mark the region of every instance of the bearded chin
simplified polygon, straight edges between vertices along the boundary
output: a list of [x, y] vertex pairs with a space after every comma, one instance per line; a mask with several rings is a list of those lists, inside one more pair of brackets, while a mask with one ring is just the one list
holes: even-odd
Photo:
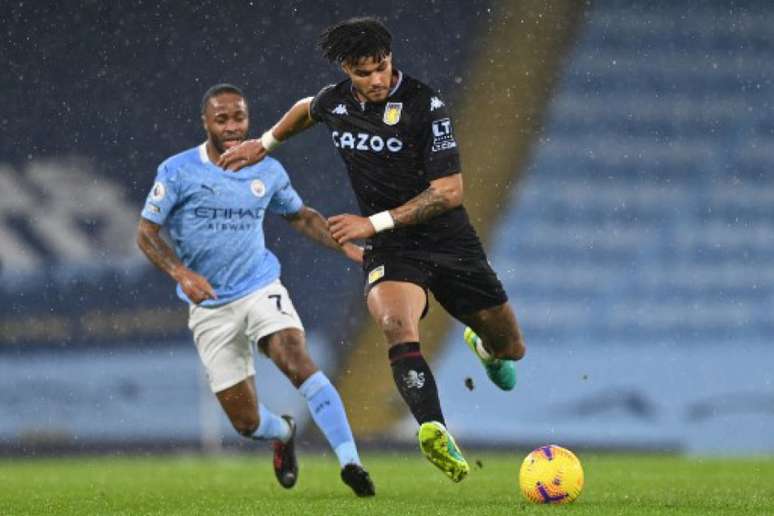
[[212, 141], [213, 145], [218, 153], [222, 155], [225, 151], [225, 147], [224, 144], [222, 140], [214, 139]]

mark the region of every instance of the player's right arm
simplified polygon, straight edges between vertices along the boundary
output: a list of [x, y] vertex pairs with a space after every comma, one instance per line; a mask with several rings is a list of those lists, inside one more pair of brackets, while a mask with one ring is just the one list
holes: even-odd
[[223, 153], [217, 164], [222, 168], [234, 171], [261, 161], [264, 157], [281, 143], [295, 135], [313, 126], [316, 122], [311, 115], [310, 108], [314, 97], [307, 97], [296, 102], [281, 118], [273, 127], [268, 130], [258, 139], [247, 140]]
[[186, 267], [180, 260], [168, 244], [163, 239], [160, 234], [161, 226], [141, 217], [138, 227], [137, 236], [137, 243], [139, 248], [154, 265], [167, 274], [179, 284], [186, 295], [191, 301], [197, 304], [207, 299], [217, 299], [217, 295], [212, 287], [204, 277]]
[[190, 301], [197, 304], [207, 299], [218, 299], [215, 291], [205, 278], [185, 266], [174, 251], [160, 235], [160, 229], [166, 222], [169, 215], [179, 204], [180, 181], [176, 167], [170, 166], [165, 162], [160, 165], [158, 169], [155, 182], [147, 198], [141, 216], [137, 232], [137, 244], [141, 250], [151, 262], [177, 282]]

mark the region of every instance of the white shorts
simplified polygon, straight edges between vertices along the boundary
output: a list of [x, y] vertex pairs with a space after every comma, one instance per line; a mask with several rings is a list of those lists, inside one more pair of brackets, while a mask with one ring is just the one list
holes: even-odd
[[205, 369], [211, 389], [216, 393], [228, 388], [255, 374], [254, 362], [254, 350], [261, 338], [285, 329], [294, 328], [303, 331], [303, 326], [286, 289], [277, 278], [273, 283], [246, 296], [224, 305], [213, 307], [206, 307], [192, 304], [189, 308], [189, 328], [193, 333], [194, 342]]

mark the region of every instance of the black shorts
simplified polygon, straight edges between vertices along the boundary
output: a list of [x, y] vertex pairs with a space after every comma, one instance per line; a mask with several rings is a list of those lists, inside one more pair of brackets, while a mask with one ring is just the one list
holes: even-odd
[[450, 315], [458, 319], [463, 316], [508, 302], [508, 298], [500, 281], [490, 266], [483, 249], [479, 248], [460, 251], [435, 251], [431, 252], [419, 251], [392, 250], [386, 251], [375, 250], [366, 252], [363, 265], [365, 273], [365, 296], [374, 285], [384, 281], [401, 281], [413, 283], [431, 291], [436, 299]]

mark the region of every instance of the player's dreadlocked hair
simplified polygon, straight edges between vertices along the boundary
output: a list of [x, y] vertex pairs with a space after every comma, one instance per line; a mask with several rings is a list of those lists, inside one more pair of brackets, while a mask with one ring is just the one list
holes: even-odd
[[335, 64], [353, 64], [364, 58], [372, 58], [379, 61], [391, 53], [391, 46], [392, 36], [384, 24], [372, 17], [364, 17], [360, 18], [352, 18], [326, 28], [320, 35], [319, 44], [325, 58]]
[[246, 103], [246, 98], [242, 90], [238, 87], [229, 83], [220, 83], [209, 88], [202, 97], [201, 109], [201, 113], [205, 114], [207, 105], [210, 98], [214, 97], [223, 93], [233, 93], [242, 97]]

